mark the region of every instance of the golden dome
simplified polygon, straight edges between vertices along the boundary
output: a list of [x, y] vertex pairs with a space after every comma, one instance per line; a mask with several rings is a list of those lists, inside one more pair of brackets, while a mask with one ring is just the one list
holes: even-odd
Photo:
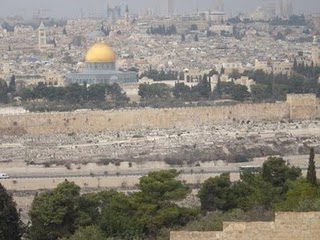
[[88, 63], [109, 63], [114, 62], [116, 61], [116, 57], [114, 52], [113, 51], [110, 47], [103, 43], [97, 43], [90, 48], [86, 55], [85, 60]]

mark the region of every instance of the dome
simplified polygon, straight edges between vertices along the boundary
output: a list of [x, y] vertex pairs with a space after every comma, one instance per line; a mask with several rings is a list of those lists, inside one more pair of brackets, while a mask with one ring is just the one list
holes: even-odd
[[114, 52], [113, 51], [110, 47], [103, 43], [97, 43], [91, 47], [87, 53], [85, 60], [88, 63], [109, 63], [114, 62], [116, 61], [116, 57]]

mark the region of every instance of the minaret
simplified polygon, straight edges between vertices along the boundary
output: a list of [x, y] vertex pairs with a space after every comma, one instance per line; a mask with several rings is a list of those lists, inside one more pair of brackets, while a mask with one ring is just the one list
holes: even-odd
[[315, 67], [316, 66], [320, 66], [320, 56], [318, 42], [317, 36], [314, 36], [313, 40], [312, 49], [312, 61]]
[[129, 9], [128, 5], [126, 5], [125, 14], [125, 20], [128, 25], [129, 23]]
[[47, 42], [46, 29], [42, 21], [38, 29], [38, 44], [39, 50], [42, 50], [46, 48], [47, 46]]

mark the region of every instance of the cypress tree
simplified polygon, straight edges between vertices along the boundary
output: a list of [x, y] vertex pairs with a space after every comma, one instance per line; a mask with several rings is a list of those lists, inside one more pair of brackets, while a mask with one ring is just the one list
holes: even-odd
[[307, 180], [310, 184], [315, 185], [317, 184], [316, 170], [315, 163], [315, 159], [314, 161], [315, 155], [314, 148], [311, 148], [310, 151], [309, 161], [308, 168], [307, 176]]
[[11, 93], [16, 92], [16, 80], [15, 82], [16, 78], [15, 75], [12, 75], [10, 80], [9, 87], [8, 91]]
[[16, 204], [14, 202], [12, 198], [7, 192], [5, 188], [0, 184], [0, 240], [20, 240], [21, 234], [20, 224], [20, 220], [19, 215], [16, 208]]
[[0, 103], [7, 103], [9, 102], [8, 93], [9, 91], [7, 83], [4, 80], [0, 79]]

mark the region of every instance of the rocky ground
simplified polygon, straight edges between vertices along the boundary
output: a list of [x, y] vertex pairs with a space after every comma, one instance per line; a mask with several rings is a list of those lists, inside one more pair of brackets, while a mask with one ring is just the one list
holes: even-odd
[[[250, 160], [249, 165], [261, 166], [268, 155], [283, 155], [292, 164], [305, 168], [308, 161], [309, 146], [315, 147], [316, 153], [320, 154], [320, 121], [297, 121], [295, 122], [279, 122], [275, 123], [265, 122], [246, 122], [230, 125], [209, 125], [205, 127], [190, 129], [169, 129], [165, 130], [151, 129], [132, 131], [105, 132], [94, 135], [87, 134], [69, 135], [60, 135], [33, 137], [26, 135], [17, 136], [7, 135], [0, 135], [0, 172], [4, 171], [17, 177], [22, 176], [61, 176], [101, 174], [108, 172], [106, 178], [79, 177], [70, 179], [77, 182], [81, 187], [93, 189], [101, 187], [122, 186], [124, 181], [132, 178], [137, 182], [140, 176], [124, 176], [127, 172], [144, 174], [153, 170], [167, 169], [173, 166], [188, 174], [184, 175], [185, 180], [195, 183], [202, 181], [211, 176], [210, 174], [204, 175], [205, 171], [235, 171], [244, 163], [232, 164], [236, 161]], [[45, 187], [52, 188], [62, 179], [31, 179], [10, 179], [3, 182], [7, 188], [12, 190], [25, 222], [28, 220], [28, 213], [34, 194]], [[194, 205], [198, 204], [198, 200], [193, 193], [186, 201], [180, 204]], [[110, 176], [120, 172], [120, 176]], [[318, 154], [316, 163], [320, 161]], [[200, 174], [195, 176], [194, 172]]]
[[27, 135], [17, 136], [0, 135], [0, 163], [7, 163], [33, 165], [43, 164], [50, 165], [63, 165], [69, 163], [102, 163], [127, 161], [132, 162], [155, 161], [165, 161], [170, 164], [182, 164], [182, 161], [189, 164], [194, 164], [198, 162], [222, 160], [230, 162], [272, 155], [299, 155], [308, 154], [308, 147], [313, 146], [320, 154], [320, 121], [303, 121], [299, 122], [258, 123], [250, 122], [228, 125], [215, 125], [194, 129], [173, 129], [163, 130], [149, 129], [133, 131], [105, 132], [94, 135], [87, 134], [69, 135], [61, 135], [32, 137]]

